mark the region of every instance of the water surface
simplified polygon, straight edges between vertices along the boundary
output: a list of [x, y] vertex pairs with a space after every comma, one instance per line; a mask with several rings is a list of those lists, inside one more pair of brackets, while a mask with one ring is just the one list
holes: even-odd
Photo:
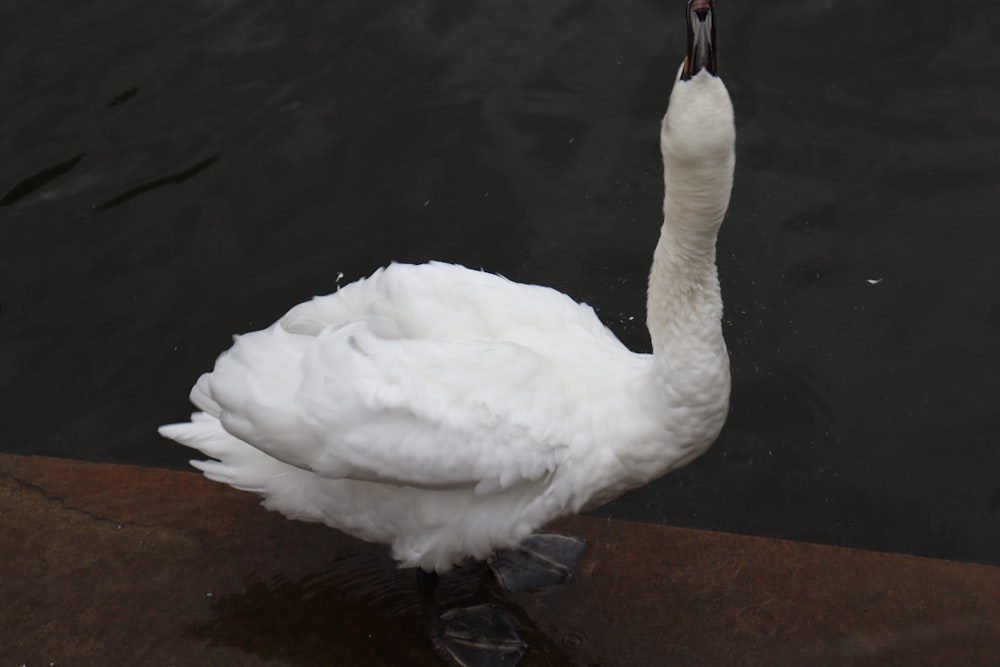
[[[682, 3], [631, 0], [530, 3], [433, 1], [303, 3], [230, 0], [126, 5], [108, 0], [15, 2], [3, 4], [0, 118], [0, 444], [8, 451], [175, 467], [184, 467], [189, 452], [156, 436], [155, 426], [187, 416], [187, 389], [236, 333], [266, 326], [293, 304], [394, 261], [449, 260], [558, 288], [595, 306], [606, 323], [633, 349], [649, 349], [643, 322], [645, 274], [660, 220], [662, 188], [656, 131], [683, 48]], [[611, 516], [1000, 564], [999, 279], [994, 256], [1000, 243], [1000, 9], [981, 2], [953, 11], [937, 2], [877, 3], [848, 0], [720, 2], [720, 66], [735, 102], [739, 135], [736, 190], [718, 245], [735, 386], [729, 423], [715, 448], [695, 464], [600, 510]]]

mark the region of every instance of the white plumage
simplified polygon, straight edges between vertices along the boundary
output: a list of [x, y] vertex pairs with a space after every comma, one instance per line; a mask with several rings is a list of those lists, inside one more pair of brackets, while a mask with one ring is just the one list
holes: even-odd
[[691, 461], [713, 443], [725, 419], [729, 393], [728, 359], [721, 331], [721, 300], [715, 266], [715, 241], [732, 185], [734, 134], [731, 103], [722, 81], [704, 69], [688, 80], [677, 79], [661, 132], [666, 184], [665, 219], [651, 269], [647, 321], [655, 353], [637, 355], [623, 346], [589, 308], [556, 291], [449, 264], [391, 265], [334, 293], [296, 306], [270, 328], [236, 337], [235, 343], [196, 384], [190, 397], [199, 410], [188, 423], [163, 426], [159, 432], [216, 460], [191, 462], [212, 479], [263, 495], [264, 506], [296, 519], [322, 522], [365, 540], [387, 543], [400, 564], [441, 572], [467, 557], [485, 558], [493, 549], [511, 547], [552, 519], [600, 504]]

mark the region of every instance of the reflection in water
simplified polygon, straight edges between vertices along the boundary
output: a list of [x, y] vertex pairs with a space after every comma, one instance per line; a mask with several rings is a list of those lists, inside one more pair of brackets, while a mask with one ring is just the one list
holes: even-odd
[[131, 87], [114, 96], [107, 105], [109, 108], [123, 104], [137, 95], [138, 91], [138, 87]]
[[0, 206], [9, 206], [19, 201], [45, 185], [66, 173], [78, 165], [85, 155], [81, 153], [70, 159], [42, 170], [26, 178], [18, 183], [5, 194], [0, 200]]
[[219, 153], [198, 162], [191, 166], [180, 171], [131, 188], [120, 194], [92, 207], [92, 212], [97, 213], [122, 204], [135, 197], [152, 190], [168, 185], [173, 185], [182, 183], [193, 177], [214, 163], [222, 157]]
[[[359, 551], [345, 550], [323, 571], [292, 580], [280, 575], [264, 581], [252, 574], [246, 577], [243, 592], [226, 594], [213, 601], [213, 619], [188, 628], [190, 638], [216, 645], [233, 647], [266, 660], [276, 660], [298, 667], [328, 667], [331, 656], [350, 655], [361, 664], [382, 665], [438, 665], [442, 664], [422, 632], [414, 570], [397, 568], [386, 558], [372, 558], [367, 547]], [[437, 598], [442, 610], [488, 602], [501, 605], [517, 617], [519, 630], [531, 647], [521, 665], [577, 666], [585, 638], [578, 633], [555, 627], [538, 628], [514, 601], [503, 597], [486, 567], [471, 564], [442, 577]]]
[[359, 575], [351, 581], [341, 581], [325, 575], [311, 575], [295, 581], [278, 578], [265, 582], [251, 575], [245, 582], [244, 591], [223, 596], [213, 604], [215, 618], [204, 624], [190, 628], [191, 637], [215, 644], [234, 647], [267, 660], [277, 659], [292, 665], [328, 665], [330, 656], [356, 653], [371, 664], [435, 664], [429, 660], [419, 661], [419, 647], [433, 659], [429, 644], [419, 636], [420, 625], [415, 604], [408, 604], [408, 599], [416, 600], [411, 580], [401, 581], [383, 580], [365, 590], [359, 586], [364, 583], [374, 584]]

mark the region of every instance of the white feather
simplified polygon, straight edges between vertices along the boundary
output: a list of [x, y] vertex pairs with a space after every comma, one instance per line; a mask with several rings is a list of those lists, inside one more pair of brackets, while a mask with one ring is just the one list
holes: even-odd
[[551, 519], [599, 504], [688, 462], [712, 444], [725, 420], [729, 391], [728, 359], [721, 333], [721, 302], [714, 261], [715, 236], [727, 206], [732, 182], [734, 132], [729, 98], [720, 80], [704, 72], [675, 86], [661, 136], [666, 175], [665, 220], [651, 270], [648, 321], [655, 354], [635, 354], [623, 346], [587, 306], [549, 288], [515, 283], [495, 275], [450, 264], [392, 265], [335, 292], [296, 306], [270, 328], [242, 335], [193, 388], [190, 398], [200, 410], [189, 423], [164, 426], [159, 432], [216, 460], [192, 462], [210, 478], [264, 496], [264, 506], [296, 519], [322, 522], [366, 540], [388, 543], [401, 564], [443, 572], [465, 557], [483, 558], [496, 548], [511, 546]]

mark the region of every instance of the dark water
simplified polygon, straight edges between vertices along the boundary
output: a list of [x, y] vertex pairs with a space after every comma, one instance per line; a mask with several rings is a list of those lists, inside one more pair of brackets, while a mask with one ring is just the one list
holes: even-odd
[[[293, 304], [368, 273], [388, 261], [449, 260], [556, 287], [595, 306], [610, 327], [635, 349], [648, 348], [643, 322], [644, 282], [663, 197], [656, 131], [684, 45], [681, 0], [298, 2], [215, 1], [156, 3], [12, 0], [0, 5], [5, 37], [0, 43], [0, 446], [9, 451], [180, 467], [189, 453], [155, 434], [155, 426], [187, 416], [186, 391], [236, 333], [266, 326]], [[602, 509], [613, 516], [1000, 564], [1000, 274], [995, 257], [1000, 241], [1000, 5], [836, 0], [719, 2], [720, 66], [735, 101], [739, 130], [737, 185], [718, 248], [735, 385], [729, 423], [715, 448], [692, 466]]]

